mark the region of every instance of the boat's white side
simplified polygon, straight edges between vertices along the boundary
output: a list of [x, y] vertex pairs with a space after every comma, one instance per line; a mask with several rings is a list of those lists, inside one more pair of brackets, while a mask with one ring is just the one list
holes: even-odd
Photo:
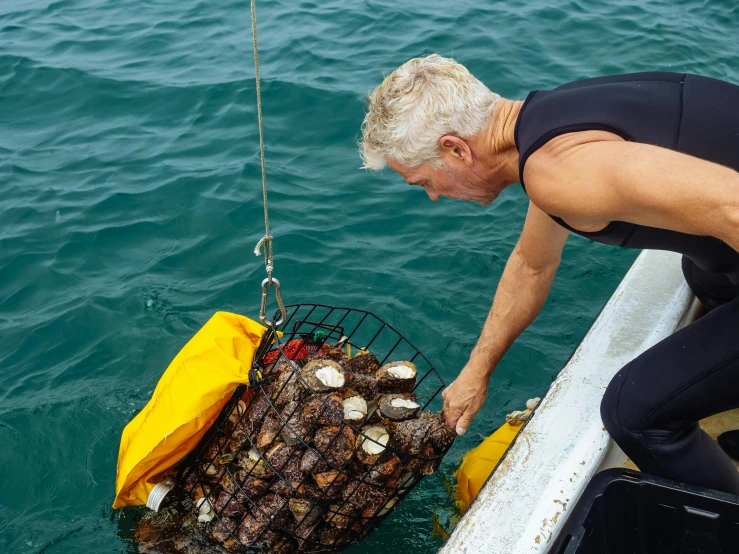
[[618, 370], [639, 354], [674, 331], [689, 312], [692, 296], [682, 276], [679, 254], [646, 250], [638, 258], [568, 363], [558, 376], [529, 421], [441, 550], [441, 554], [517, 554], [546, 552], [593, 474], [617, 453], [609, 452], [609, 437], [603, 426], [599, 412], [600, 401], [609, 382]]

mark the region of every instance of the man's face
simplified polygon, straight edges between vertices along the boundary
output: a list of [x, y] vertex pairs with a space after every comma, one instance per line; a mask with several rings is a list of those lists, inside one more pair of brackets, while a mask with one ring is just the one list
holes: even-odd
[[441, 197], [445, 197], [467, 201], [475, 201], [484, 206], [490, 205], [498, 196], [499, 192], [477, 176], [472, 169], [460, 164], [452, 166], [446, 164], [439, 168], [433, 168], [427, 165], [423, 165], [416, 167], [407, 167], [391, 159], [386, 160], [390, 168], [404, 178], [409, 185], [422, 187], [433, 202]]

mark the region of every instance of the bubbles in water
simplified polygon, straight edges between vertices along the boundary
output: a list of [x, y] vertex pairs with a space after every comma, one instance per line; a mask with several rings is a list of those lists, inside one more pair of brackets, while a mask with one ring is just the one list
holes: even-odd
[[146, 303], [147, 308], [151, 308], [154, 304], [154, 301], [152, 299], [148, 299]]
[[59, 210], [57, 210], [56, 213], [56, 223], [60, 223], [62, 219], [61, 216], [61, 214]]

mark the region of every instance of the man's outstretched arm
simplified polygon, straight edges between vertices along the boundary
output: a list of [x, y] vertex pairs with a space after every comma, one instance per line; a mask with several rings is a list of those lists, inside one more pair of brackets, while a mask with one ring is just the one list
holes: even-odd
[[520, 239], [510, 255], [497, 289], [492, 306], [477, 343], [470, 356], [469, 360], [455, 381], [443, 391], [444, 410], [447, 426], [463, 435], [486, 400], [489, 380], [495, 368], [513, 342], [533, 321], [539, 313], [545, 302], [561, 259], [561, 254], [569, 232], [560, 226], [531, 202]]

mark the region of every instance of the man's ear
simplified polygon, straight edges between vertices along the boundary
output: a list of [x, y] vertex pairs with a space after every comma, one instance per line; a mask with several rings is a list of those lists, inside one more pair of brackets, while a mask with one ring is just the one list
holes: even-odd
[[471, 148], [464, 139], [454, 135], [444, 135], [439, 140], [439, 149], [442, 159], [446, 162], [462, 163], [470, 166], [473, 160]]

